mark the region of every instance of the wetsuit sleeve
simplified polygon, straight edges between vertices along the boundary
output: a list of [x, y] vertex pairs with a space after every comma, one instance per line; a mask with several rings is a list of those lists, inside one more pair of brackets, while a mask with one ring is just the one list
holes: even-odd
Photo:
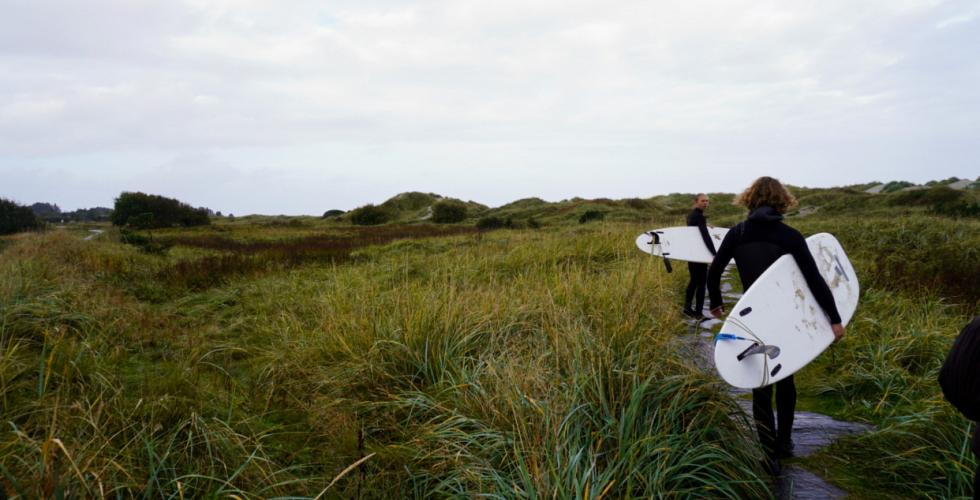
[[696, 221], [702, 238], [706, 246], [712, 255], [716, 255], [716, 250], [714, 246], [713, 242], [707, 229], [706, 223], [706, 219], [703, 215], [699, 215]]
[[723, 304], [720, 287], [720, 280], [725, 268], [733, 257], [734, 248], [738, 245], [738, 236], [741, 223], [729, 230], [722, 242], [710, 266], [707, 277], [707, 288], [710, 299], [710, 309], [715, 309]]
[[802, 235], [795, 233], [791, 253], [800, 269], [812, 293], [832, 324], [838, 324], [842, 322], [831, 291], [825, 280], [820, 274], [814, 259]]

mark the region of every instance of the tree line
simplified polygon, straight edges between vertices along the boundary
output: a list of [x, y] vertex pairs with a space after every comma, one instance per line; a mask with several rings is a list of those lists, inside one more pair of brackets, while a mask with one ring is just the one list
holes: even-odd
[[209, 209], [202, 207], [196, 208], [172, 198], [138, 192], [124, 192], [116, 199], [111, 220], [115, 226], [130, 226], [142, 229], [158, 228], [176, 226], [197, 226], [210, 224]]

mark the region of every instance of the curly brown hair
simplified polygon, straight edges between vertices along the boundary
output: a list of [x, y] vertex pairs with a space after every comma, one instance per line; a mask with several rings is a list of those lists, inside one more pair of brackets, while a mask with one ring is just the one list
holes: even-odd
[[797, 200], [779, 180], [768, 176], [764, 176], [755, 180], [750, 187], [737, 196], [734, 202], [735, 204], [744, 206], [750, 210], [754, 210], [760, 206], [767, 205], [772, 207], [780, 213], [785, 213], [797, 205]]

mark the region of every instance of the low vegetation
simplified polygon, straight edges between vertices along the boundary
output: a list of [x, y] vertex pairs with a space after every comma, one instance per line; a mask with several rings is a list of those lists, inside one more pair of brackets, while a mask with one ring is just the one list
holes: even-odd
[[[680, 224], [690, 207], [691, 195], [677, 194], [641, 200], [523, 200], [497, 209], [467, 210], [467, 220], [448, 224], [408, 223], [404, 212], [373, 228], [353, 225], [353, 212], [335, 217], [220, 217], [209, 226], [111, 230], [90, 242], [67, 230], [4, 237], [0, 253], [0, 416], [0, 486], [23, 497], [377, 497], [456, 496], [595, 498], [678, 497], [764, 498], [771, 495], [751, 426], [727, 387], [685, 355], [685, 327], [678, 310], [687, 274], [666, 272], [634, 247], [633, 237], [651, 227]], [[980, 274], [980, 220], [936, 213], [930, 204], [894, 204], [893, 194], [873, 195], [855, 189], [799, 190], [801, 204], [820, 208], [808, 215], [802, 209], [787, 220], [806, 234], [829, 231], [841, 240], [862, 279], [862, 301], [846, 338], [799, 375], [803, 406], [876, 425], [875, 432], [845, 439], [804, 464], [860, 497], [960, 497], [970, 490], [975, 462], [966, 444], [971, 425], [944, 402], [934, 378], [953, 337], [980, 305], [977, 289], [969, 282]], [[727, 194], [711, 194], [710, 221], [726, 226], [744, 215]], [[429, 206], [408, 198], [405, 206], [415, 218]], [[602, 211], [604, 219], [578, 224], [588, 210]], [[975, 203], [975, 193], [967, 190], [960, 201]], [[835, 209], [857, 199], [859, 208]]]
[[464, 221], [467, 216], [467, 208], [465, 204], [455, 201], [448, 200], [435, 203], [432, 207], [432, 221], [436, 223], [456, 223]]

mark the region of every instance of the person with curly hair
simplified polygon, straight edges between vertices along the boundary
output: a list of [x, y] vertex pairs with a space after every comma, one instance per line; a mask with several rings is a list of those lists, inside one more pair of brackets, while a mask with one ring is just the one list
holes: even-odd
[[[800, 232], [784, 223], [783, 218], [786, 212], [796, 206], [796, 199], [778, 180], [771, 177], [761, 177], [735, 199], [735, 204], [743, 206], [749, 210], [748, 218], [731, 229], [723, 240], [708, 271], [707, 282], [711, 313], [718, 318], [724, 313], [720, 284], [721, 275], [730, 260], [735, 259], [744, 290], [748, 290], [758, 277], [782, 255], [789, 254], [793, 256], [814, 296], [831, 323], [836, 341], [844, 336], [845, 330], [829, 286], [820, 274], [809, 248]], [[773, 385], [753, 390], [753, 414], [760, 440], [767, 457], [766, 466], [776, 476], [780, 470], [779, 459], [792, 456], [793, 445], [791, 437], [797, 394], [793, 375], [775, 383], [778, 426], [772, 408]]]

